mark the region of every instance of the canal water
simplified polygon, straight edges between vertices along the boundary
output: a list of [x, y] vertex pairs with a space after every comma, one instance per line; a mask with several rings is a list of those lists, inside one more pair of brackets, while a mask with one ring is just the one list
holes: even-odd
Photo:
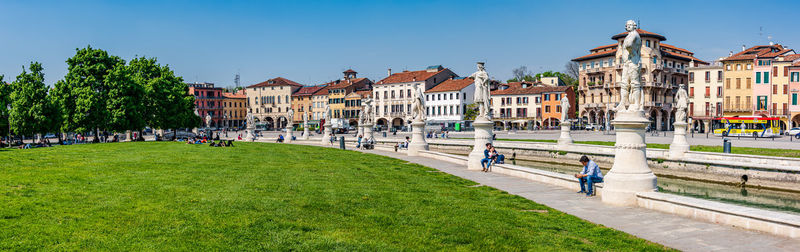
[[[736, 185], [723, 184], [705, 181], [693, 180], [660, 176], [657, 180], [657, 185], [660, 192], [705, 199], [715, 201], [784, 212], [795, 214], [800, 214], [800, 193], [766, 189], [752, 188], [742, 188]], [[508, 160], [508, 162], [516, 165], [566, 174], [574, 174], [579, 172], [583, 168], [579, 164], [571, 165], [573, 164], [550, 163], [521, 160]], [[452, 153], [450, 154], [465, 155], [461, 153]], [[603, 169], [605, 175], [609, 170]]]

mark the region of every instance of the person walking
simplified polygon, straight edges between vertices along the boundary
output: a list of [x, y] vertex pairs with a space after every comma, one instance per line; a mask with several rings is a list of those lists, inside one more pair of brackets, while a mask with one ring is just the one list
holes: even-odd
[[[575, 177], [579, 179], [581, 189], [582, 190], [576, 193], [586, 193], [586, 197], [590, 197], [594, 195], [593, 187], [594, 183], [603, 183], [603, 176], [601, 171], [598, 165], [593, 161], [584, 155], [579, 160], [583, 166], [583, 170], [579, 174], [575, 174]], [[588, 184], [588, 192], [586, 187]]]

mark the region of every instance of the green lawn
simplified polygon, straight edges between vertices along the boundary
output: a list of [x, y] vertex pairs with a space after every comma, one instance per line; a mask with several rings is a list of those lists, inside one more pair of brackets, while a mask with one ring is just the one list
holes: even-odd
[[[733, 146], [731, 150], [733, 154], [761, 155], [764, 156], [776, 156], [785, 157], [800, 158], [800, 150], [787, 149], [765, 148], [739, 147]], [[720, 146], [692, 145], [689, 150], [704, 152], [713, 152], [722, 153], [724, 147]], [[542, 139], [504, 139], [498, 138], [497, 141], [509, 141], [532, 142], [542, 142], [553, 143], [557, 142], [556, 140]], [[580, 144], [600, 145], [607, 146], [614, 146], [615, 142], [605, 141], [576, 141], [573, 143]], [[669, 144], [664, 144], [648, 143], [647, 148], [665, 149], [669, 149]], [[471, 138], [456, 138], [459, 139], [473, 139]]]
[[465, 180], [425, 167], [386, 157], [349, 151], [297, 145], [240, 143], [234, 148], [215, 148], [177, 143], [159, 142], [155, 143], [120, 143], [68, 146], [27, 150], [6, 150], [0, 152], [0, 250], [347, 250], [379, 251], [392, 250], [468, 250], [491, 251], [518, 250], [662, 250], [666, 248], [615, 230], [593, 224], [514, 195]]

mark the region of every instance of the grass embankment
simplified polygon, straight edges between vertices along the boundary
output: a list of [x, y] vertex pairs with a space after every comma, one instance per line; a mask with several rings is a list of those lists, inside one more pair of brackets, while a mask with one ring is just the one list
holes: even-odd
[[[774, 156], [800, 158], [800, 150], [788, 149], [763, 148], [741, 147], [737, 147], [733, 146], [730, 151], [734, 154], [761, 155], [764, 156]], [[693, 145], [689, 147], [691, 151], [712, 152], [723, 153], [723, 146]], [[556, 140], [542, 139], [502, 139], [498, 138], [497, 141], [509, 141], [532, 142], [544, 142], [553, 143], [557, 142]], [[615, 142], [605, 141], [574, 141], [574, 143], [579, 144], [599, 145], [606, 146], [614, 146]], [[669, 149], [669, 144], [648, 143], [647, 148], [665, 149]], [[461, 139], [473, 139], [471, 138], [458, 138]]]
[[0, 239], [0, 250], [358, 250], [376, 251], [393, 250], [469, 250], [492, 251], [517, 250], [662, 250], [666, 248], [618, 231], [593, 224], [514, 195], [484, 186], [421, 166], [390, 158], [357, 152], [307, 146], [251, 143], [237, 143], [235, 148], [215, 148], [177, 143], [160, 142], [156, 143], [120, 143], [68, 146], [27, 150], [0, 151]]

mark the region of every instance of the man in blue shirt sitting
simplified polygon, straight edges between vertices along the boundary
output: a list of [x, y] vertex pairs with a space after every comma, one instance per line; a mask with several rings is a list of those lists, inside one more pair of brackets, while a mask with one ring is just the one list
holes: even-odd
[[[575, 174], [575, 177], [578, 178], [582, 190], [577, 193], [586, 193], [587, 197], [593, 196], [593, 183], [603, 183], [603, 176], [601, 171], [598, 165], [593, 161], [589, 160], [589, 158], [584, 155], [579, 159], [583, 166], [583, 170], [579, 174]], [[586, 188], [586, 184], [588, 184], [588, 193]]]

